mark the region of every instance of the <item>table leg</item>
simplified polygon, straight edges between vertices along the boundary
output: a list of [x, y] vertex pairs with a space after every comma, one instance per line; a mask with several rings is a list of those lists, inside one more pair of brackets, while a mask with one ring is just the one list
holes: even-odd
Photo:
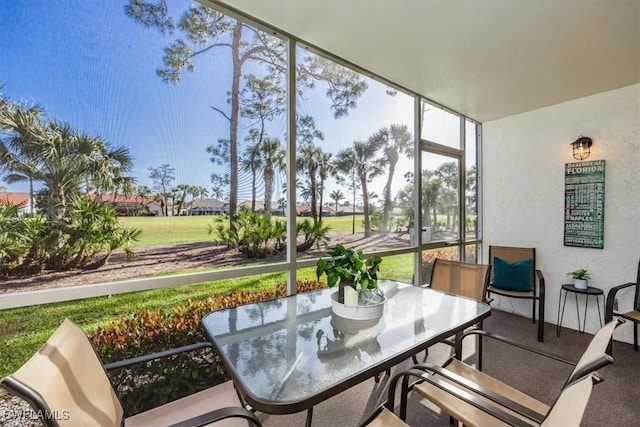
[[[582, 332], [583, 334], [586, 330], [586, 323], [587, 311], [589, 295], [585, 295], [585, 305], [583, 323]], [[596, 302], [598, 302], [597, 300]]]
[[[563, 316], [564, 316], [564, 312], [566, 304], [567, 293], [568, 292], [563, 289], [561, 289], [561, 295], [559, 301], [558, 312], [558, 316], [557, 333], [557, 337], [559, 337], [561, 332]], [[562, 296], [563, 290], [564, 292], [564, 301], [562, 305], [562, 309], [560, 312], [560, 300], [562, 300]]]
[[[598, 309], [599, 315], [600, 326], [602, 327], [603, 326], [603, 322], [601, 313], [599, 299], [600, 295], [596, 295], [596, 301]], [[602, 296], [603, 300], [603, 308], [604, 306], [604, 295]]]
[[305, 426], [307, 427], [311, 427], [312, 421], [313, 411], [313, 407], [311, 407], [307, 410], [307, 414]]
[[[575, 297], [576, 308], [577, 316], [578, 328], [580, 333], [582, 333], [585, 331], [581, 330], [580, 329], [580, 318], [579, 313], [578, 298], [578, 294], [576, 293], [574, 293]], [[586, 310], [586, 305], [585, 308]]]

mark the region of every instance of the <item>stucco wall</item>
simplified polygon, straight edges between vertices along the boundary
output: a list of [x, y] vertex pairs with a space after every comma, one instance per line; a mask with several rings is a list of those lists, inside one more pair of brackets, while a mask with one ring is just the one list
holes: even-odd
[[[633, 85], [483, 124], [484, 260], [488, 259], [488, 245], [535, 246], [537, 267], [542, 270], [546, 280], [546, 321], [556, 325], [560, 285], [569, 282], [565, 273], [581, 267], [591, 271], [591, 285], [604, 289], [605, 293], [613, 286], [635, 280], [640, 253], [640, 85]], [[589, 160], [606, 159], [605, 210], [605, 249], [588, 249], [563, 246], [564, 163], [574, 162], [569, 144], [581, 135], [592, 137], [594, 142]], [[498, 298], [492, 306], [502, 310], [530, 316], [532, 302]], [[577, 330], [575, 302], [571, 293], [565, 309], [563, 325]], [[599, 325], [595, 303], [591, 297], [586, 329], [589, 333], [596, 331]], [[615, 339], [632, 342], [632, 327], [627, 323], [616, 331]], [[581, 311], [584, 303], [582, 298], [579, 302]]]

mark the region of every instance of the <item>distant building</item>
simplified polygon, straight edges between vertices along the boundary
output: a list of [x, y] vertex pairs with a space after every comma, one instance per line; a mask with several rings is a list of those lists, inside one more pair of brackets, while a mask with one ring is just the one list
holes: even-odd
[[164, 211], [160, 203], [154, 200], [150, 200], [152, 201], [145, 202], [147, 203], [144, 205], [148, 212], [152, 214], [152, 216], [162, 216], [164, 215]]
[[[251, 200], [247, 200], [242, 202], [238, 204], [238, 210], [246, 209], [250, 211], [252, 209], [252, 205], [256, 206], [255, 207], [255, 212], [258, 213], [263, 213], [265, 212], [264, 207], [264, 202], [256, 200], [254, 204]], [[273, 202], [271, 205], [272, 209], [273, 207]]]
[[363, 215], [364, 211], [360, 207], [354, 206], [339, 206], [338, 210], [336, 212], [336, 216], [357, 215]]
[[224, 202], [215, 199], [205, 198], [199, 198], [187, 203], [186, 211], [186, 215], [211, 215], [221, 213], [228, 213], [228, 204]]
[[[300, 205], [296, 207], [296, 208], [298, 215], [301, 216], [306, 217], [311, 216], [311, 205]], [[324, 206], [322, 209], [322, 216], [324, 217], [328, 216], [332, 216], [336, 213], [334, 213], [334, 209], [328, 206]], [[319, 213], [319, 208], [318, 211]]]
[[15, 206], [17, 209], [17, 215], [20, 217], [31, 214], [31, 212], [35, 212], [35, 204], [31, 197], [29, 193], [17, 192], [0, 192], [0, 206]]
[[[103, 194], [99, 196], [101, 201], [107, 203], [111, 203], [115, 209], [117, 214], [121, 216], [163, 216], [163, 209], [159, 202], [150, 197], [128, 196], [109, 194]], [[90, 194], [89, 199], [96, 199], [96, 194]]]
[[[274, 215], [284, 215], [284, 212], [281, 206], [276, 202], [272, 201], [270, 205], [271, 209], [271, 213]], [[265, 213], [264, 202], [256, 200], [255, 203], [255, 213]], [[239, 203], [238, 210], [245, 209], [251, 210], [253, 202], [250, 200]]]

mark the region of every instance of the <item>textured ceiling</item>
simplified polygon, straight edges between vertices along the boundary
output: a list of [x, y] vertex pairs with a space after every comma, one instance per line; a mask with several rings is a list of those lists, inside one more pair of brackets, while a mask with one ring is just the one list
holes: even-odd
[[640, 82], [640, 0], [317, 0], [213, 0], [267, 23], [374, 73], [479, 121], [488, 121]]

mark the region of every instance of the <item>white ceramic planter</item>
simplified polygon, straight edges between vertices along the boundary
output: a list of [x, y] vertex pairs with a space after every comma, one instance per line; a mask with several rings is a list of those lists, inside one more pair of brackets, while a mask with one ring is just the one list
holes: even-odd
[[573, 279], [573, 283], [575, 288], [580, 289], [587, 289], [588, 287], [588, 280], [584, 279]]
[[382, 316], [384, 309], [384, 304], [386, 303], [386, 299], [380, 303], [373, 305], [359, 306], [361, 305], [346, 305], [338, 302], [338, 292], [336, 292], [331, 295], [333, 313], [346, 319], [359, 320], [371, 320], [380, 318]]

